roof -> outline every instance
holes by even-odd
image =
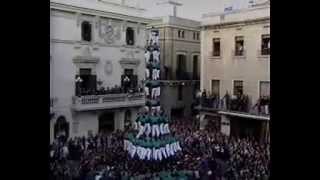
[[[152,26],[157,27],[168,26],[182,27],[189,28],[200,28],[201,23],[198,21],[193,20],[179,17],[171,16],[164,16],[162,17],[157,17],[153,18],[153,20],[152,24],[149,25]]]
[[[137,17],[143,17],[145,11],[144,9],[126,5],[122,5],[114,2],[103,0],[50,0],[50,3],[55,3],[60,4],[77,7],[90,9],[100,11],[115,13],[120,14]]]
[[[253,20],[260,19],[270,18],[270,5],[269,1],[265,1],[265,2],[253,5],[247,8],[242,9],[238,9],[226,12],[220,13],[211,13],[203,14],[202,19],[203,17],[203,21],[201,22],[201,26],[215,25],[222,24],[240,22]]]

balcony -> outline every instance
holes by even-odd
[[[212,60],[218,60],[222,58],[222,54],[221,51],[209,51],[208,58]]]
[[[91,110],[110,109],[126,107],[130,107],[143,106],[145,105],[145,97],[144,93],[120,93],[118,94],[94,95],[90,95],[77,97],[76,96],[72,98],[72,109],[76,111],[87,111]]]
[[[191,76],[192,78],[192,75],[191,74],[185,71],[181,70],[176,70],[176,80],[192,80]]]
[[[258,101],[254,106],[250,106],[248,102],[249,102],[248,96],[247,99],[241,100],[239,98],[235,99],[229,99],[228,103],[223,97],[222,99],[210,97],[201,97],[201,101],[200,105],[196,108],[201,110],[201,111],[214,112],[221,114],[233,115],[246,117],[258,119],[268,120],[270,115],[269,114],[270,110],[269,109],[269,97],[268,99],[258,100]]]
[[[260,49],[260,51],[259,49],[257,53],[258,57],[258,58],[263,59],[270,59],[270,49]]]
[[[246,59],[246,50],[240,50],[242,51],[238,50],[233,50],[232,53],[233,58],[236,59]]]

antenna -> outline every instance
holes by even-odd
[[[173,6],[173,16],[176,17],[177,15],[177,6],[182,6],[182,4],[172,0],[164,0],[166,1],[158,2],[157,5],[166,4],[168,4]]]

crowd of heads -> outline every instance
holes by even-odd
[[[160,163],[156,163],[152,161],[142,161],[137,158],[131,158],[124,149],[123,144],[124,138],[130,129],[123,131],[117,131],[107,135],[102,134],[89,137],[77,137],[66,140],[62,139],[56,139],[50,148],[50,177],[53,179],[93,179],[98,177],[102,180],[107,179],[126,179],[135,177],[139,179],[161,179],[161,173],[165,172],[169,173],[172,177],[182,177],[178,175],[185,171],[184,179],[211,179],[224,177],[226,179],[268,179],[270,173],[269,168],[270,159],[269,144],[265,142],[261,142],[257,141],[252,138],[244,138],[228,137],[222,134],[210,123],[204,130],[199,130],[199,122],[192,119],[184,119],[175,120],[170,123],[170,127],[172,134],[181,142],[182,151],[176,154],[175,158],[166,159]]]

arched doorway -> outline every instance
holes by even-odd
[[[130,110],[126,110],[125,113],[125,117],[124,121],[125,129],[129,128],[131,125],[131,111]]]
[[[115,128],[114,119],[114,112],[105,112],[100,115],[98,121],[99,119],[99,133],[108,134],[113,132]]]
[[[193,58],[193,80],[199,80],[199,78],[200,78],[198,74],[199,74],[198,58],[198,55],[194,55]]]
[[[68,138],[69,136],[69,122],[67,122],[65,117],[63,116],[59,116],[54,126],[54,137],[63,137]]]

